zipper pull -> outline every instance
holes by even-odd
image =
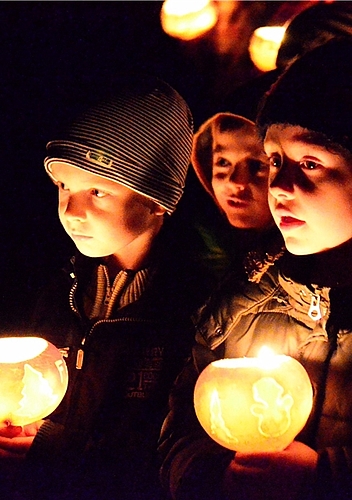
[[[76,369],[81,369],[83,365],[84,352],[83,349],[78,349],[77,353],[76,362]]]
[[[320,308],[320,295],[316,294],[312,294],[308,315],[311,319],[317,321],[321,319],[322,318],[322,314]]]

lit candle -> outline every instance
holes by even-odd
[[[311,382],[304,367],[294,358],[284,355],[276,355],[267,348],[262,348],[258,357],[230,358],[218,360],[211,363],[202,371],[195,386],[194,397],[195,412],[203,428],[216,442],[229,449],[242,452],[249,452],[277,451],[285,449],[295,438],[304,426],[312,409],[313,397]]]
[[[249,51],[252,62],[262,71],[265,72],[276,69],[276,61],[279,49],[287,27],[281,26],[264,26],[255,30],[250,40],[249,47]]]
[[[54,345],[39,337],[1,337],[0,342],[0,427],[6,425],[25,425],[41,419],[53,412],[62,400],[67,389],[68,377],[66,364],[60,352]]]
[[[200,36],[211,29],[217,23],[217,12],[213,4],[210,0],[165,0],[162,6],[161,13],[161,24],[164,31],[169,35],[186,41],[191,40]]]

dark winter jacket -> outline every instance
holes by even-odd
[[[213,360],[228,357],[256,356],[262,344],[270,347],[277,353],[289,355],[299,360],[306,369],[312,382],[314,397],[313,409],[306,426],[297,438],[317,451],[319,455],[317,483],[302,493],[302,499],[348,499],[352,496],[352,279],[352,241],[340,247],[317,256],[294,257],[286,255],[263,276],[259,284],[229,280],[222,292],[213,296],[200,312],[197,328],[197,342],[193,351],[193,359],[180,374],[170,397],[170,411],[163,427],[159,450],[163,458],[161,476],[165,489],[177,500],[222,499],[221,488],[222,474],[233,457],[233,453],[212,441],[197,421],[193,406],[193,392],[195,383],[201,371]]]
[[[205,299],[209,292],[204,271],[198,272],[194,265],[180,249],[176,250],[163,241],[159,241],[152,260],[149,283],[139,299],[114,311],[109,319],[89,320],[83,313],[82,297],[98,261],[80,255],[72,260],[69,267],[53,283],[50,289],[46,290],[38,304],[33,328],[36,334],[43,336],[60,348],[66,358],[69,374],[68,392],[60,406],[44,423],[31,446],[16,487],[26,499],[81,499],[157,500],[162,497],[159,484],[156,448],[161,425],[166,413],[168,394],[172,383],[190,353],[194,337],[190,318],[192,313]]]

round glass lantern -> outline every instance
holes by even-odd
[[[53,412],[63,399],[68,385],[68,376],[66,364],[60,352],[54,345],[39,337],[1,337],[0,342],[0,427],[6,425],[25,425],[41,419]]]
[[[309,377],[303,366],[292,357],[272,354],[263,357],[251,358],[222,359],[211,363],[201,373],[195,386],[194,397],[195,412],[205,431],[217,442],[227,448],[235,451],[251,453],[267,451],[279,451],[285,449],[295,438],[304,426],[312,409],[313,393]]]

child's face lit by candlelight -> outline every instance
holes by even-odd
[[[342,154],[314,141],[314,134],[306,129],[298,126],[280,125],[271,125],[268,130],[263,144],[270,161],[269,186],[269,203],[275,221],[282,233],[288,250],[293,254],[302,255],[317,253],[337,246],[352,238],[352,162],[348,154]]]
[[[51,170],[53,180],[58,187],[59,195],[59,218],[65,230],[72,239],[80,252],[89,257],[103,257],[113,255],[120,257],[133,251],[146,234],[152,234],[160,229],[163,214],[165,210],[151,200],[120,184],[72,166],[63,162],[57,162],[52,165]]]
[[[253,124],[244,126],[238,130],[220,131],[216,129],[213,132],[213,154],[212,177],[212,187],[218,203],[226,215],[229,222],[232,226],[245,229],[265,229],[274,223],[269,209],[267,196],[268,162],[264,152],[262,143]]]

